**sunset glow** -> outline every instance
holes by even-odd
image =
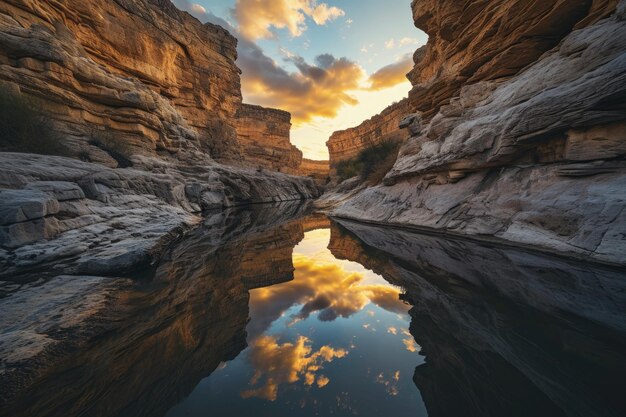
[[[411,87],[405,75],[413,66],[412,55],[415,49],[426,42],[426,35],[414,27],[409,11],[409,2],[380,3],[374,0],[325,0],[173,0],[178,7],[187,11],[202,21],[216,23],[226,28],[239,39],[237,64],[242,70],[242,93],[245,102],[289,111],[292,115],[292,142],[304,152],[304,156],[313,159],[328,159],[325,143],[334,131],[353,127],[381,111],[389,105],[405,97]]]

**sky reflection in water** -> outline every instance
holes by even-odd
[[[423,362],[423,357],[418,354],[419,348],[408,330],[410,320],[407,312],[410,307],[399,299],[400,289],[393,287],[381,277],[353,262],[336,259],[327,248],[331,231],[326,229],[307,232],[303,241],[294,250],[295,280],[285,283],[250,291],[250,321],[247,327],[248,347],[233,361],[226,363],[199,384],[190,396],[171,410],[167,416],[246,415],[291,415],[296,409],[299,415],[347,415],[378,416],[384,414],[406,413],[410,415],[427,415],[420,395],[412,380],[415,367]]]

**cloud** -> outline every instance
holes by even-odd
[[[403,344],[404,344],[406,349],[411,352],[418,352],[420,349],[416,342],[415,341],[412,336],[402,340]]]
[[[404,37],[397,41],[396,40],[392,38],[385,42],[385,47],[388,49],[400,48],[406,46],[410,46],[417,45],[419,44],[419,40],[415,38]]]
[[[295,279],[289,283],[257,289],[251,293],[250,304],[250,314],[252,320],[247,327],[249,341],[258,336],[286,311],[294,305],[301,305],[300,309],[292,318],[292,323],[308,318],[313,313],[318,313],[318,319],[322,321],[332,321],[340,317],[347,318],[360,311],[371,302],[390,312],[405,314],[410,307],[399,299],[399,290],[385,285],[362,285],[364,274],[346,271],[336,264],[320,264],[314,259],[300,255],[294,255]]]
[[[191,4],[190,9],[195,13],[200,15],[207,14],[207,10],[202,6],[199,4]]]
[[[316,376],[325,363],[330,363],[335,359],[345,357],[349,352],[344,349],[339,349],[326,345],[322,346],[319,350],[313,351],[310,340],[303,336],[299,336],[295,343],[286,343],[280,344],[274,336],[263,336],[256,339],[251,346],[248,357],[255,372],[250,382],[252,388],[241,393],[242,398],[255,397],[272,401],[277,399],[280,385],[297,383],[301,380],[306,385],[313,386],[316,382],[319,389],[331,382],[329,378],[323,375]]]
[[[224,20],[186,0],[173,0],[176,6],[189,12],[203,22],[209,22],[222,26],[239,39],[237,64],[242,71],[242,92],[246,102],[290,111],[294,124],[309,122],[316,116],[330,118],[336,117],[340,109],[346,105],[352,106],[359,103],[350,93],[361,88],[366,79],[365,71],[357,64],[345,58],[336,58],[329,54],[320,55],[314,64],[309,64],[301,57],[289,52],[285,58],[296,66],[297,71],[287,71],[271,58],[254,42]],[[299,2],[312,14],[317,7],[313,1]],[[272,1],[273,7],[278,7],[277,3],[284,3],[285,0],[276,1],[277,5]]]
[[[380,90],[392,87],[396,85],[407,81],[406,74],[412,69],[414,65],[411,54],[406,54],[397,62],[383,67],[374,73],[369,78],[370,86],[370,90]]]
[[[309,121],[316,117],[334,118],[344,105],[355,105],[359,103],[350,92],[360,89],[365,77],[365,72],[358,64],[345,58],[337,58],[328,54],[318,56],[314,64],[307,63],[300,55],[285,58],[294,64],[297,71],[289,72],[267,57],[257,47],[241,54],[238,64],[242,70],[242,88],[246,101],[265,106],[280,108],[291,112],[295,124]]]
[[[397,371],[389,378],[385,378],[384,373],[380,372],[376,378],[376,382],[380,384],[385,386],[387,393],[391,396],[397,396],[399,393],[398,385],[399,377],[399,371]]]
[[[325,3],[317,4],[316,0],[237,0],[232,11],[233,18],[237,21],[240,33],[245,37],[252,40],[272,38],[275,36],[271,29],[286,29],[292,37],[300,37],[306,30],[306,16],[310,17],[317,25],[323,25],[332,20],[345,15],[344,11],[337,7],[329,6]]]
[[[324,3],[323,3],[310,9],[310,15],[314,22],[319,25],[325,25],[329,21],[337,19],[337,18],[345,15],[345,12],[337,7],[333,6],[331,7]]]

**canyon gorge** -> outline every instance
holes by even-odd
[[[120,2],[55,0],[43,3],[12,0],[0,4],[1,80],[5,89],[33,98],[45,111],[77,161],[4,153],[0,179],[3,188],[2,263],[19,265],[16,247],[111,222],[131,204],[140,205],[141,195],[167,206],[169,230],[190,225],[201,210],[243,204],[319,197],[330,176],[331,183],[320,203],[336,216],[401,226],[422,228],[542,248],[605,262],[623,263],[625,249],[624,104],[626,77],[624,66],[624,1],[474,2],[465,8],[454,2],[412,2],[414,24],[429,35],[429,42],[414,53],[415,68],[407,75],[413,86],[407,97],[354,128],[333,133],[327,143],[331,161],[310,161],[290,141],[291,116],[288,112],[243,103],[236,47],[238,41],[221,26],[201,22],[164,0],[137,0]],[[337,185],[336,166],[383,142],[401,143],[398,158],[381,183]],[[92,209],[93,205],[122,207],[113,215]],[[108,196],[119,195],[118,203]]]
[[[199,4],[165,0],[0,0],[0,111],[0,196],[0,416],[205,416],[210,398],[222,412],[234,404],[242,415],[338,415],[503,416],[621,416],[626,404],[619,387],[625,370],[626,162],[626,0],[405,0],[406,16],[428,43],[412,42],[406,95],[360,123],[323,136],[329,159],[311,159],[296,130],[307,120],[299,106],[324,107],[322,122],[335,113],[332,81],[370,91],[332,65],[350,67],[349,59],[319,54],[314,65],[282,47],[276,55],[301,72],[278,74],[274,89],[290,79],[296,91],[322,90],[315,102],[296,95],[281,109],[275,92],[255,78],[251,84],[271,98],[262,103],[244,86],[247,48],[255,43],[227,18],[222,26],[197,16],[211,14]],[[270,31],[255,41],[273,44],[278,29],[295,38],[303,19],[318,30],[334,16],[350,27],[352,17],[320,0],[253,1],[253,28]],[[293,21],[262,26],[278,3],[297,12]],[[6,138],[18,132],[40,134],[25,149]],[[233,21],[243,0],[228,0]],[[343,91],[339,101],[346,107],[357,100]]]

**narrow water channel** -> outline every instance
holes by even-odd
[[[412,380],[414,369],[425,361],[419,353],[419,348],[409,330],[409,305],[400,299],[402,289],[392,285],[379,275],[357,263],[336,258],[328,248],[330,241],[329,223],[321,228],[306,232],[303,239],[293,250],[294,277],[292,281],[250,290],[250,320],[246,327],[248,347],[232,361],[223,362],[213,374],[200,382],[191,395],[170,411],[167,416],[205,416],[208,410],[219,410],[221,415],[270,415],[274,416],[357,415],[367,416],[396,415],[427,415],[422,399]]]
[[[330,219],[293,204],[209,214],[203,225],[174,244],[151,269],[119,277],[58,276],[35,280],[0,299],[0,350],[3,354],[0,370],[0,416],[88,416],[368,416],[622,416],[626,406],[622,383],[626,370],[626,273],[618,270],[524,250]]]

